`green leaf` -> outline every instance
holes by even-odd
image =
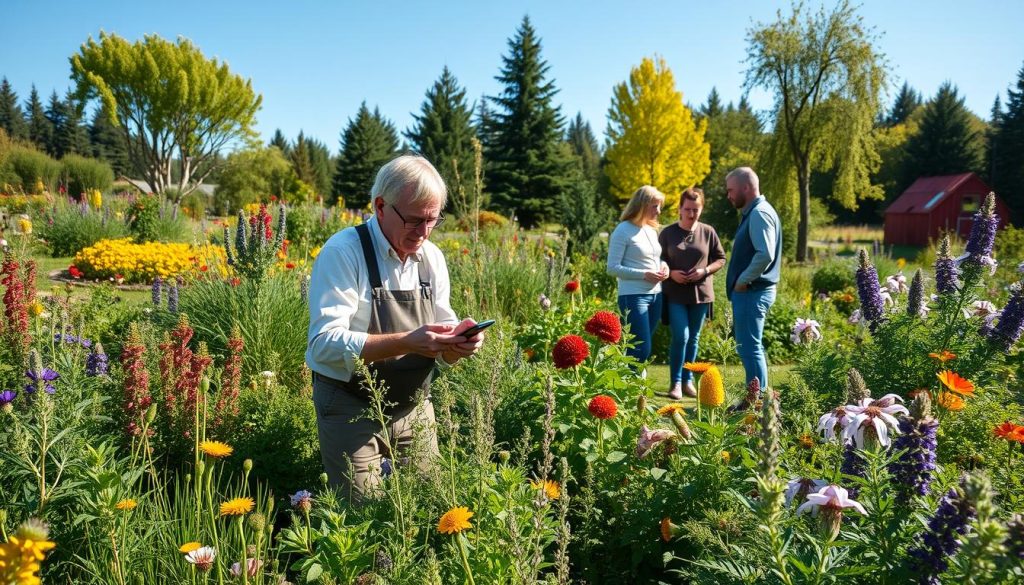
[[[626,458],[627,454],[621,451],[613,451],[606,456],[606,460],[611,463],[616,463]]]

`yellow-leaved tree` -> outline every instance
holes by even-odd
[[[684,103],[682,93],[676,89],[673,74],[661,57],[655,59],[644,58],[639,66],[631,70],[629,80],[615,87],[608,115],[606,173],[610,181],[611,191],[618,199],[627,200],[642,184],[655,186],[666,195],[666,208],[677,207],[682,190],[702,181],[710,170],[710,146],[704,139],[707,124],[705,119],[696,124],[691,112]]]

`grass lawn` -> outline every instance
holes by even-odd
[[[668,366],[664,364],[653,364],[647,367],[648,379],[652,384],[655,390],[653,405],[660,406],[671,401],[666,397],[669,386],[669,375]],[[721,367],[726,388],[738,389],[743,387],[744,371],[741,365],[728,365]],[[769,366],[770,383],[776,387],[788,384],[792,375],[792,364]],[[727,398],[727,403],[730,404],[740,399],[740,394],[734,395],[730,394]],[[695,399],[684,397],[682,402],[688,406],[695,405]]]
[[[37,294],[44,296],[51,294],[54,287],[64,288],[64,281],[50,280],[48,275],[55,270],[66,270],[71,264],[74,258],[70,257],[53,258],[38,252],[31,255],[37,263],[37,280],[36,284]],[[123,300],[130,303],[139,304],[151,301],[151,292],[147,289],[134,290],[123,287],[118,287],[118,296]],[[98,284],[84,284],[76,284],[72,297],[86,298],[90,289]]]

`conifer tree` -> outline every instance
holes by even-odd
[[[49,99],[48,105],[45,111],[45,116],[50,123],[53,129],[46,150],[51,157],[59,158],[64,155],[63,145],[58,142],[58,135],[59,129],[65,125],[67,117],[66,107],[64,102],[60,99],[56,91],[53,91]]]
[[[293,147],[287,155],[291,163],[297,178],[307,184],[313,186],[316,180],[307,141],[302,130],[300,131]]]
[[[577,113],[576,117],[570,121],[566,134],[566,139],[576,159],[579,168],[585,178],[592,181],[596,181],[600,174],[601,153],[600,148],[588,121],[584,120],[581,113]]]
[[[921,95],[911,88],[906,80],[900,90],[886,119],[886,125],[891,127],[905,122],[914,111],[922,105]]]
[[[51,97],[51,109],[55,110],[52,120],[54,127],[52,146],[53,150],[52,157],[61,158],[67,154],[91,155],[87,128],[82,124],[83,109],[80,103],[75,99],[74,94],[69,91],[63,102],[55,103],[57,96],[55,91]]]
[[[363,101],[355,117],[349,121],[341,136],[341,151],[338,158],[332,186],[333,190],[333,200],[343,199],[347,208],[364,208],[370,201],[370,191],[379,168],[396,154],[399,145],[396,131],[394,125],[382,116],[377,108],[371,113]]]
[[[461,88],[452,72],[445,66],[440,77],[427,92],[419,115],[413,114],[415,121],[414,126],[403,134],[411,141],[413,149],[431,161],[445,180],[450,192],[460,189],[462,193],[469,193],[473,187],[474,175],[474,154],[472,141],[476,134],[472,121],[472,110],[465,100],[465,89]]]
[[[966,172],[984,172],[984,138],[977,129],[978,123],[964,105],[964,98],[959,96],[957,88],[949,82],[942,84],[934,98],[926,104],[921,120],[919,132],[908,140],[906,165],[904,169],[904,182],[907,186],[917,177],[955,174]]]
[[[680,195],[688,187],[700,183],[710,170],[710,147],[705,141],[707,120],[695,121],[690,110],[684,104],[681,93],[676,89],[674,77],[663,59],[644,58],[640,64],[632,69],[628,81],[615,86],[609,113],[607,160],[605,171],[611,182],[611,193],[619,199],[625,201],[642,185],[653,185],[666,195],[666,208],[673,208],[678,205]]]
[[[492,118],[484,130],[486,154],[488,165],[485,178],[492,201],[502,212],[515,213],[524,226],[531,227],[555,214],[566,182],[570,161],[562,145],[563,118],[553,100],[557,92],[553,81],[547,79],[549,67],[541,56],[541,42],[528,17],[524,17],[514,37],[508,40],[508,54],[502,57],[503,65],[497,80],[504,86],[499,95],[488,98],[493,105]]]
[[[331,191],[333,173],[334,167],[330,152],[326,145],[318,140],[306,137],[305,140],[309,158],[313,173],[313,182],[311,184],[319,195],[326,197]]]
[[[45,152],[49,144],[52,139],[53,129],[52,125],[46,117],[44,108],[39,97],[36,87],[33,84],[29,99],[26,105],[26,111],[27,135],[28,139],[34,143],[38,149]]]
[[[713,86],[708,96],[706,104],[701,107],[699,114],[706,118],[713,119],[722,113],[723,109],[720,97],[716,87]]]
[[[123,134],[110,122],[111,116],[107,110],[107,106],[101,102],[100,106],[94,113],[88,131],[92,149],[92,156],[106,161],[112,168],[116,176],[134,176],[133,170],[128,154],[128,149]]]
[[[288,141],[279,127],[275,132],[272,138],[268,144],[268,146],[275,146],[280,150],[282,154],[288,155],[290,150],[290,146]]]
[[[5,76],[0,83],[0,126],[11,138],[27,138],[28,136],[24,115],[18,102],[17,95],[8,81]]]
[[[1015,224],[1020,225],[1024,220],[1024,65],[1019,71],[1015,85],[1007,90],[1006,110],[1000,114],[992,145],[992,184],[995,190],[1007,203],[1013,212]]]

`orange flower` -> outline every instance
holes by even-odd
[[[1015,432],[1019,427],[1010,421],[1006,421],[993,429],[994,437],[1010,440],[1009,436]]]
[[[1007,437],[1006,436],[1007,440],[1016,442],[1020,444],[1024,445],[1024,426],[1017,426]]]
[[[690,362],[683,365],[687,370],[698,373],[703,373],[707,371],[713,364],[709,362]]]
[[[673,526],[669,517],[666,517],[661,520],[660,526],[660,530],[662,539],[666,542],[670,542],[672,538],[673,534],[672,530]]]
[[[954,372],[947,370],[938,373],[937,376],[941,383],[952,392],[966,396],[971,396],[974,392],[974,387],[973,383]]]
[[[965,406],[963,399],[958,395],[951,392],[944,391],[939,395],[938,402],[939,404],[946,409],[952,411],[961,411]]]
[[[944,349],[939,353],[933,352],[929,353],[929,357],[937,360],[942,363],[956,358],[958,356]]]

